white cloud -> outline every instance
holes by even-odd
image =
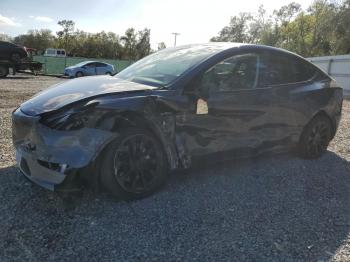
[[[54,21],[52,18],[44,16],[35,16],[31,15],[28,17],[37,21],[43,22],[50,23]]]
[[[21,24],[15,22],[13,18],[11,18],[3,16],[0,13],[0,26],[21,26]]]

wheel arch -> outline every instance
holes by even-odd
[[[326,112],[327,111],[322,109],[315,113],[309,120],[303,129],[304,132],[305,127],[312,121],[317,117],[321,117],[320,116],[324,117],[328,119],[331,125],[332,135],[332,139],[335,135],[336,131],[336,126],[335,119],[331,119],[333,118]],[[303,133],[302,131],[301,135]]]
[[[118,112],[103,119],[99,128],[107,129],[116,135],[115,139],[121,131],[130,128],[144,129],[151,133],[159,141],[166,156],[168,169],[174,169],[178,167],[179,161],[175,141],[175,120],[173,115],[160,115],[149,117],[136,111],[129,111]],[[97,153],[95,158],[91,164],[95,174],[93,184],[96,185],[98,190],[101,184],[100,181],[100,175],[101,161],[105,155],[109,146],[114,139],[112,139],[105,144]],[[107,127],[102,124],[104,123],[112,123]]]

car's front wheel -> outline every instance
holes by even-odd
[[[78,71],[75,75],[75,77],[79,78],[77,77],[82,77],[85,75],[80,71]]]
[[[163,185],[166,180],[168,175],[167,160],[160,142],[155,138],[153,134],[145,130],[139,129],[125,129],[108,147],[103,156],[100,169],[101,181],[104,188],[115,197],[127,200],[143,198],[153,193]]]
[[[328,146],[331,139],[332,130],[332,126],[330,120],[325,116],[319,115],[310,121],[304,129],[299,142],[299,152],[302,157],[307,158],[317,158],[326,152]]]

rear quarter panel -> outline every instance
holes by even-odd
[[[307,84],[301,85],[291,90],[289,94],[290,98],[290,102],[295,105],[295,119],[296,123],[301,131],[308,122],[319,113],[325,113],[330,119],[333,125],[334,131],[335,132],[340,121],[343,97],[343,92],[341,88],[337,87],[331,87],[331,79],[327,80],[323,80],[317,81]]]

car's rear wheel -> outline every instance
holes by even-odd
[[[80,71],[79,71],[74,75],[77,77],[82,77],[85,75]]]
[[[112,196],[126,200],[137,199],[145,197],[156,191],[166,180],[168,175],[167,162],[163,149],[160,143],[150,132],[140,129],[126,129],[121,133],[119,137],[110,144],[104,154],[101,164],[101,180],[102,184]]]
[[[8,68],[4,66],[0,66],[0,78],[5,78],[9,73],[9,69]]]
[[[332,126],[330,120],[325,116],[319,115],[310,121],[304,129],[299,142],[299,152],[302,157],[307,158],[317,158],[321,156],[326,152],[328,146],[331,139],[332,130]]]

